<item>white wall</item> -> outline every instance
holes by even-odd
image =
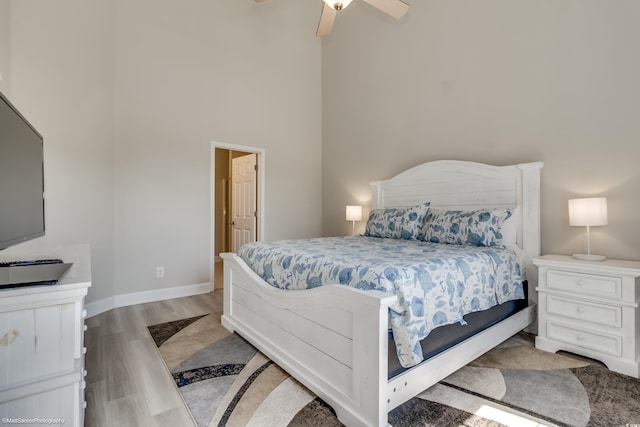
[[[569,253],[586,251],[585,230],[568,226],[567,198],[600,194],[609,198],[609,227],[592,228],[592,252],[625,259],[640,259],[640,227],[638,222],[640,177],[638,162],[640,155],[640,48],[640,3],[635,0],[606,1],[596,0],[537,1],[507,0],[464,1],[460,0],[414,0],[406,18],[399,22],[362,3],[355,3],[339,15],[334,32],[323,44],[323,234],[330,235],[350,233],[350,224],[344,220],[344,205],[370,199],[369,181],[389,178],[405,169],[428,160],[455,159],[478,161],[499,165],[542,160],[542,252]]]
[[[0,90],[6,97],[11,96],[8,92],[9,88],[9,66],[10,44],[10,4],[9,0],[0,0]]]
[[[46,236],[29,244],[87,243],[91,244],[93,281],[88,300],[113,296],[113,244],[114,222],[113,175],[114,166],[113,147],[113,30],[114,8],[111,2],[95,0],[68,0],[49,2],[34,0],[11,1],[10,62],[10,92],[12,102],[44,137]]]
[[[291,1],[256,3],[252,1],[84,0],[17,0],[11,2],[10,63],[12,100],[45,137],[45,176],[47,191],[47,235],[44,241],[91,243],[94,283],[87,300],[95,303],[121,295],[192,285],[209,281],[210,221],[210,141],[266,148],[266,239],[315,236],[321,233],[321,43],[312,35],[318,9],[308,2]],[[155,266],[165,266],[165,278],[155,279]],[[289,209],[292,196],[297,201],[296,210]]]
[[[305,2],[288,2],[287,6],[274,2],[256,3],[252,1],[191,1],[123,0],[118,3],[116,26],[116,246],[116,294],[209,281],[210,217],[210,141],[266,148],[266,239],[309,236],[321,234],[321,144],[320,43],[309,30],[318,10]],[[155,266],[165,266],[165,279],[155,279]],[[292,195],[298,200],[295,211],[288,209]]]

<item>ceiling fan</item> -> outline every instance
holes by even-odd
[[[317,31],[315,36],[323,37],[331,33],[337,13],[347,7],[353,0],[323,0],[323,9]],[[361,0],[397,19],[401,19],[409,9],[409,5],[400,0]],[[254,0],[260,2],[264,0]]]

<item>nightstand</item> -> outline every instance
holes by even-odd
[[[639,305],[640,297],[640,262],[613,260],[598,262],[577,260],[570,256],[548,255],[531,260],[539,268],[538,299],[538,335],[535,342],[537,348],[551,352],[564,350],[602,361],[612,370],[638,378],[640,373],[640,313]]]

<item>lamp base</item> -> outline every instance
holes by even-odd
[[[602,255],[584,254],[573,254],[573,257],[580,260],[593,261],[604,261],[607,257]]]

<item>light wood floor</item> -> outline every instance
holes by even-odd
[[[101,426],[194,426],[191,417],[161,359],[154,343],[147,331],[146,326],[209,313],[222,315],[222,289],[206,294],[114,309],[86,320],[88,329],[85,335],[87,377],[85,423],[86,427]]]

